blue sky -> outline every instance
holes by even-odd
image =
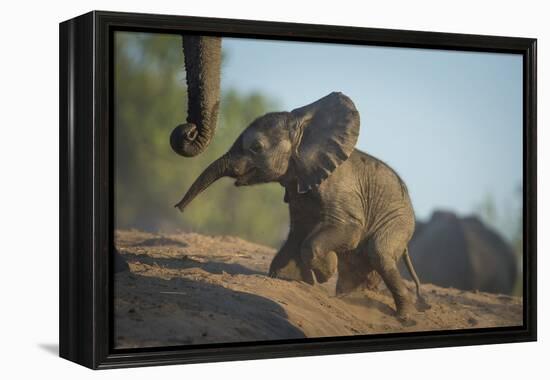
[[[258,91],[276,99],[282,111],[308,104],[333,91],[342,91],[355,102],[361,117],[361,131],[357,147],[383,160],[395,168],[408,185],[417,216],[425,220],[434,209],[449,209],[464,215],[472,213],[481,201],[490,194],[494,199],[498,208],[505,207],[517,199],[516,191],[522,180],[522,55],[328,44],[224,38],[223,47],[226,57],[222,71],[222,89],[234,88],[244,93]]]

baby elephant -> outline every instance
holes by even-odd
[[[290,205],[290,229],[288,238],[271,263],[269,274],[273,277],[313,283],[326,281],[339,269],[337,288],[338,293],[348,292],[361,286],[374,287],[381,277],[393,296],[398,316],[405,320],[413,310],[413,303],[397,268],[397,261],[403,257],[410,273],[415,281],[418,301],[422,301],[419,289],[420,285],[408,256],[407,245],[414,231],[415,219],[407,188],[401,179],[388,165],[373,157],[354,148],[359,134],[359,115],[352,101],[342,93],[334,92],[309,105],[287,112],[269,113],[257,119],[242,132],[228,152],[212,163],[196,180],[176,207],[182,210],[201,192],[219,178],[226,176],[236,179],[235,186],[242,186],[278,181],[285,189],[284,201]]]

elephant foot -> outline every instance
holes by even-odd
[[[297,271],[289,270],[273,270],[268,273],[268,277],[278,279],[290,281],[303,281],[304,279],[302,275]]]
[[[320,257],[314,257],[311,261],[311,268],[314,272],[315,280],[320,283],[325,283],[336,273],[338,264],[338,260],[337,256],[334,252],[330,252]]]
[[[422,297],[418,297],[415,305],[417,310],[421,312],[431,309],[431,305],[427,303],[425,299]]]
[[[379,274],[375,271],[371,271],[367,274],[367,278],[365,282],[365,286],[368,290],[372,290],[373,291],[377,290],[379,286],[382,281],[382,279]]]
[[[398,321],[404,326],[408,327],[416,325],[417,323],[412,317],[415,313],[415,308],[412,303],[408,300],[400,300],[396,305],[397,313],[396,311]]]
[[[417,322],[409,316],[407,315],[405,316],[398,316],[397,318],[400,323],[403,327],[409,327],[416,326],[417,324]]]
[[[320,281],[318,279],[314,270],[310,270],[304,277],[303,281],[308,284],[312,286],[316,286]]]
[[[272,264],[268,274],[269,277],[274,278],[290,281],[304,281],[309,283],[312,281],[311,276],[308,272],[301,267],[295,260],[290,260],[283,266],[276,266]]]

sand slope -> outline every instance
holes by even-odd
[[[116,247],[129,263],[130,272],[115,274],[115,341],[118,348],[284,339],[414,331],[439,330],[522,325],[522,298],[478,292],[468,292],[425,284],[421,287],[431,309],[414,316],[415,326],[405,327],[395,319],[392,298],[385,288],[375,292],[365,290],[339,297],[334,296],[334,279],[322,286],[311,286],[304,283],[283,281],[266,277],[266,273],[275,250],[233,237],[212,237],[189,233],[170,235],[151,234],[133,230],[116,232]],[[408,282],[412,294],[413,284]]]

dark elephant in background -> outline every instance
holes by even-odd
[[[385,163],[354,148],[359,132],[359,114],[351,100],[345,94],[334,92],[309,105],[287,112],[269,113],[257,119],[242,132],[228,152],[208,166],[191,186],[183,198],[176,206],[182,211],[199,194],[221,177],[234,177],[236,187],[272,182],[277,182],[285,188],[284,202],[288,203],[290,211],[290,231],[287,239],[271,263],[269,274],[273,277],[310,283],[326,282],[339,268],[338,291],[344,293],[362,285],[374,286],[378,278],[382,279],[392,294],[399,318],[406,320],[415,307],[397,268],[398,260],[403,259],[416,283],[418,306],[427,306],[420,295],[420,285],[406,249],[414,230],[415,219],[407,188],[399,176]]]
[[[446,287],[452,287],[464,290],[477,290],[495,293],[510,294],[513,290],[518,274],[518,267],[517,260],[512,248],[494,231],[485,225],[477,218],[473,216],[462,218],[451,212],[435,211],[427,223],[416,223],[419,227],[410,244],[409,249],[419,275],[423,281]]]

